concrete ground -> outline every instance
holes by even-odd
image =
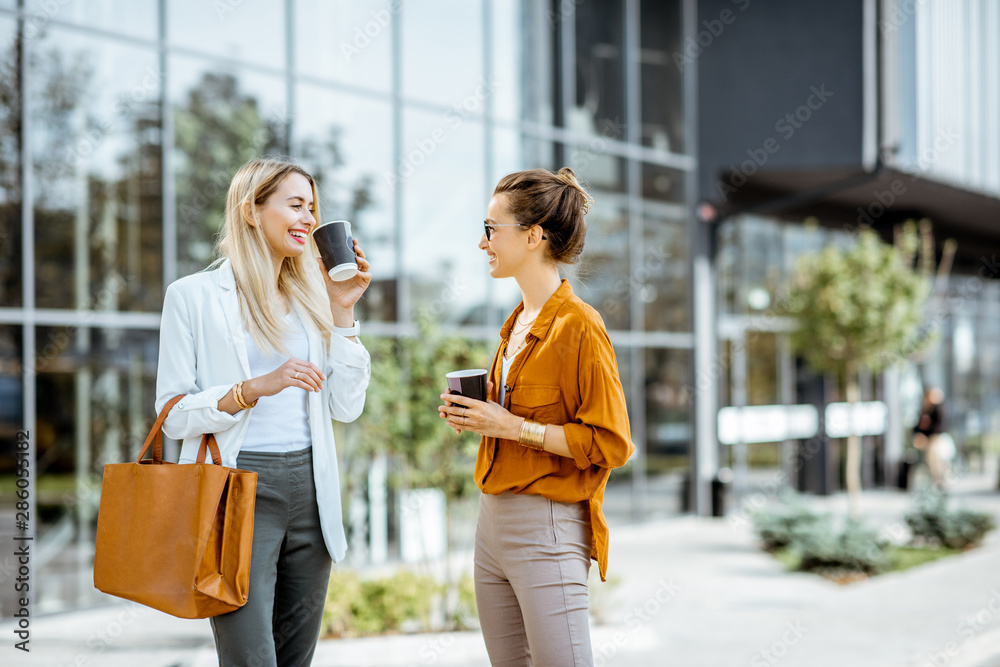
[[[735,665],[809,667],[1000,667],[1000,534],[995,533],[977,550],[909,570],[842,586],[813,575],[786,572],[778,562],[755,546],[749,527],[740,524],[738,511],[725,520],[684,517],[612,529],[611,575],[617,582],[592,585],[592,608],[599,620],[592,627],[596,665],[714,667]],[[206,667],[217,664],[208,620],[185,621],[110,597],[107,607],[32,618],[31,653],[14,650],[13,624],[0,623],[0,664],[13,666]],[[321,641],[313,664],[318,667],[488,666],[482,637],[477,631]],[[896,532],[912,499],[899,491],[866,491],[863,510],[872,524]],[[990,511],[1000,518],[1000,494],[992,490],[996,475],[964,478],[956,482],[953,503]],[[815,506],[837,512],[847,511],[845,497],[808,498]]]

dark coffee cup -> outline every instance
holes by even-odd
[[[486,401],[487,393],[487,377],[488,371],[484,369],[471,369],[467,370],[454,371],[446,374],[449,387],[449,393],[456,394],[482,401]]]
[[[351,230],[351,222],[339,220],[325,223],[319,226],[315,231],[313,236],[329,275],[333,281],[343,281],[352,278],[358,273],[358,269]]]

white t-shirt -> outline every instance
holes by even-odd
[[[501,385],[499,389],[499,404],[503,407],[505,399],[505,389],[507,376],[514,360],[524,347],[523,345],[520,351],[519,349],[517,353],[509,358],[505,357],[502,357]]]
[[[276,395],[261,397],[256,406],[250,410],[249,421],[241,451],[273,452],[291,452],[311,447],[311,437],[306,406],[308,396],[306,390],[298,387],[287,387]],[[288,355],[274,350],[263,351],[259,349],[250,333],[246,331],[247,351],[251,377],[259,377],[275,370],[291,357],[308,360],[309,350],[308,337],[302,324],[294,314],[290,313],[285,318],[290,331],[284,342],[288,350]]]

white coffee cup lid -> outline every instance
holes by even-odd
[[[349,263],[344,263],[332,268],[328,272],[331,280],[339,282],[351,279],[358,273],[358,268],[356,263],[353,262]]]
[[[446,378],[453,378],[472,377],[486,374],[489,372],[485,369],[468,369],[464,370],[454,371],[446,373]]]

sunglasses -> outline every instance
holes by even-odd
[[[492,234],[495,228],[500,227],[521,227],[525,229],[531,228],[529,227],[523,227],[523,225],[517,223],[511,224],[491,224],[485,221],[484,222],[484,229],[487,240],[491,240]],[[547,237],[543,235],[542,239],[547,241]]]

